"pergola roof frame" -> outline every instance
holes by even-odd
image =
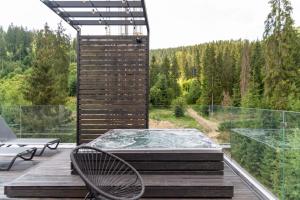
[[[40,0],[48,7],[76,30],[80,32],[81,29],[80,26],[146,26],[148,35],[150,31],[147,13],[146,7],[145,0],[135,1],[126,0],[112,1],[97,0],[97,1],[92,0],[82,1],[76,1],[54,0],[53,1],[47,0]],[[129,12],[123,11],[100,11],[97,9],[104,9],[113,8],[115,9],[120,8],[130,9]],[[66,11],[65,9],[71,9],[83,9],[90,8],[95,10],[95,13],[86,11]],[[142,11],[134,11],[130,10],[136,8],[142,8]],[[73,19],[75,18],[81,18],[79,19]],[[97,20],[94,18],[98,18]]]

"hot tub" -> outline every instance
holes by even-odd
[[[218,175],[223,174],[224,165],[223,162],[223,155],[221,147],[213,142],[202,133],[195,129],[156,129],[142,130],[131,129],[123,130],[116,129],[110,131],[93,141],[89,145],[99,148],[112,153],[122,158],[131,164],[140,172],[144,174],[193,174]]]
[[[108,151],[115,150],[140,151],[138,150],[155,151],[196,151],[201,152],[206,150],[215,151],[219,151],[221,150],[220,146],[214,143],[207,137],[196,129],[166,129],[168,130],[156,129],[143,130],[137,129],[116,129],[108,132],[102,136],[92,142],[91,145]]]

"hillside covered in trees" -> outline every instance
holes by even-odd
[[[209,105],[213,104],[219,105],[267,108],[300,111],[300,28],[296,29],[291,15],[292,9],[290,2],[273,0],[269,2],[272,9],[266,20],[263,40],[259,41],[236,40],[224,41],[215,41],[192,46],[169,49],[151,50],[150,77],[150,101],[152,106],[170,106],[174,100],[179,99],[189,104]],[[30,31],[25,28],[12,25],[6,30],[0,27],[0,99],[1,105],[53,105],[64,104],[70,100],[74,103],[74,98],[68,98],[76,95],[76,42],[66,35],[61,25],[55,30],[49,30],[46,24],[44,30],[36,31]]]
[[[160,49],[152,51],[150,71],[151,74],[150,81],[151,88],[150,97],[151,104],[155,106],[169,106],[175,98],[182,97],[190,104],[210,105],[212,104],[217,105],[268,108],[272,109],[300,111],[300,29],[295,28],[294,22],[291,16],[292,8],[289,1],[270,1],[271,11],[265,22],[265,29],[264,36],[262,41],[235,40],[225,41],[216,41],[193,46],[168,49]]]
[[[64,105],[69,100],[68,96],[75,96],[76,88],[76,63],[75,42],[68,36],[64,32],[63,27],[59,23],[57,30],[50,30],[46,24],[44,30],[36,31],[30,31],[25,28],[12,25],[11,24],[6,32],[0,27],[0,106],[37,105]]]

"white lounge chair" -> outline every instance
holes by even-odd
[[[28,145],[36,147],[39,146],[44,146],[38,154],[38,156],[41,156],[44,152],[46,148],[53,150],[57,149],[58,146],[60,142],[60,139],[56,138],[47,138],[43,139],[37,138],[24,138],[18,139],[14,132],[10,128],[2,117],[0,117],[0,147],[4,145],[7,147],[10,147],[14,145],[21,147],[30,146]]]

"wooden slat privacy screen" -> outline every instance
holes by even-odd
[[[148,128],[148,104],[149,48],[149,43],[148,36],[86,36],[78,35],[79,46],[78,91],[78,117],[77,138],[78,144],[87,143],[111,129],[141,129]],[[139,37],[142,42],[139,42]]]

